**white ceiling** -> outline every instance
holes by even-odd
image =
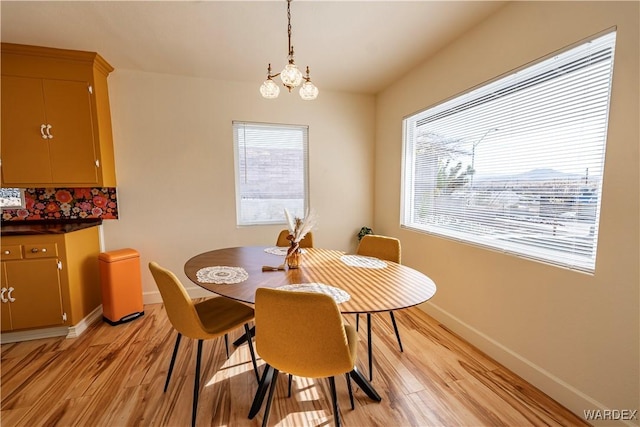
[[[268,62],[277,73],[286,65],[287,45],[286,1],[0,1],[1,41],[99,52],[115,69],[126,69],[228,80],[255,82],[258,87],[264,79]],[[310,66],[312,79],[319,89],[338,90],[372,94],[381,90],[441,48],[503,6],[505,2],[487,1],[317,1],[297,0],[291,3],[292,25],[292,42],[298,67]]]

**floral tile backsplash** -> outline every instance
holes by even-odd
[[[42,220],[49,219],[87,219],[91,218],[104,219],[118,219],[117,197],[116,188],[27,188],[25,192],[25,208],[19,209],[2,209],[2,221]]]

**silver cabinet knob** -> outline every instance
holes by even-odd
[[[36,248],[32,248],[31,251],[33,253],[37,253],[38,251],[38,249]]]

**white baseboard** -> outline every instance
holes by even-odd
[[[163,302],[160,294],[158,290],[153,292],[143,292],[143,303],[144,305],[149,304],[156,304],[161,303]]]
[[[40,329],[12,332],[3,332],[0,336],[0,344],[5,344],[24,341],[64,336],[68,335],[69,327],[64,326],[62,327],[56,327]]]
[[[425,303],[419,307],[424,311],[470,343],[542,391],[581,418],[585,417],[585,410],[598,410],[605,411],[611,409],[577,389],[519,354],[515,352],[436,305],[432,303]],[[629,421],[607,419],[609,420],[588,420],[587,422],[595,426],[609,426],[616,425],[621,426],[638,427],[637,420],[633,424]]]
[[[102,316],[102,305],[100,305],[78,323],[69,327],[65,326],[29,330],[12,332],[8,332],[0,334],[0,344],[5,344],[24,341],[57,337],[63,336],[67,338],[77,338],[94,322]]]
[[[76,338],[80,336],[89,326],[102,317],[103,309],[101,304],[88,315],[79,322],[79,323],[68,328],[68,333],[66,338]]]

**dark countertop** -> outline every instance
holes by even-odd
[[[2,236],[30,235],[51,234],[63,234],[91,227],[101,225],[102,219],[78,219],[76,220],[37,220],[15,221],[3,221],[1,225],[1,232]]]

